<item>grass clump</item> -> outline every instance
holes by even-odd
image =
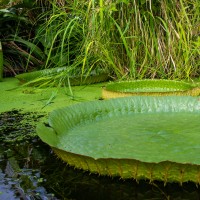
[[[88,7],[88,13],[92,16],[90,19],[92,37],[88,38],[88,43],[94,42],[96,46],[90,46],[90,50],[94,53],[97,48],[101,55],[100,60],[106,62],[118,78],[135,78],[139,79],[146,78],[186,79],[199,76],[199,57],[200,53],[199,44],[199,13],[200,5],[199,1],[195,1],[189,2],[185,0],[179,1],[142,1],[113,1],[105,2],[101,1],[89,1],[94,7]]]
[[[31,44],[26,42],[30,48],[30,54],[27,66],[31,63],[41,63],[39,69],[56,68],[60,68],[64,67],[67,69],[51,77],[63,81],[71,75],[86,76],[90,75],[92,71],[101,69],[109,71],[111,77],[118,79],[138,79],[151,78],[174,79],[191,79],[198,78],[200,73],[200,63],[199,59],[200,51],[200,42],[199,38],[200,30],[199,18],[200,4],[198,0],[189,1],[185,0],[178,1],[174,0],[151,1],[147,0],[138,1],[124,0],[110,0],[106,1],[100,0],[60,1],[56,0],[46,1],[35,1],[42,11],[35,21],[35,38],[31,40]],[[14,37],[21,43],[25,44],[25,41],[20,38]],[[36,60],[30,55],[35,55]]]
[[[199,17],[200,3],[196,0],[189,2],[185,0],[177,1],[176,0],[150,1],[145,0],[141,1],[120,0],[116,1],[88,0],[90,1],[69,1],[60,6],[56,0],[52,2],[53,8],[47,20],[40,30],[39,38],[42,32],[46,42],[46,49],[49,53],[46,63],[46,67],[51,66],[50,61],[58,66],[66,65],[77,72],[88,74],[94,67],[108,68],[113,76],[121,79],[135,78],[133,79],[152,78],[179,79],[190,79],[199,76],[199,57],[200,53],[199,44]]]

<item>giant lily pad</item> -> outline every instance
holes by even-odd
[[[189,95],[192,96],[196,96],[200,95],[200,87],[184,82],[181,81],[167,80],[151,79],[153,80],[147,80],[126,81],[118,82],[111,82],[105,86],[102,91],[102,97],[105,99],[119,97],[143,95],[144,96],[168,96],[172,95],[181,96]]]
[[[106,81],[109,78],[107,70],[100,69],[96,70],[98,69],[91,70],[89,74],[77,74],[70,72],[66,73],[67,69],[66,67],[57,67],[55,68],[46,69],[30,72],[24,73],[14,76],[22,83],[29,83],[29,85],[36,86],[41,86],[41,84],[46,83],[44,82],[48,83],[47,85],[51,84],[54,86],[59,85],[61,80],[62,80],[65,85],[69,84],[69,81],[71,86],[78,85],[87,85]],[[64,79],[58,76],[58,75],[65,72]]]
[[[200,158],[199,154],[200,150],[200,100],[196,97],[177,97],[173,96],[167,97],[153,97],[137,96],[133,97],[118,98],[110,100],[87,102],[74,105],[53,111],[50,115],[47,123],[37,125],[37,133],[42,140],[53,148],[54,152],[64,161],[71,165],[81,169],[88,170],[93,173],[98,173],[102,175],[119,176],[123,178],[127,178],[156,180],[161,180],[165,182],[177,181],[181,183],[187,181],[193,181],[200,184]]]

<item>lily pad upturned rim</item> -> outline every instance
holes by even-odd
[[[149,105],[149,100],[152,107],[149,111],[150,112],[154,111],[159,113],[164,100],[163,111],[168,113],[169,109],[182,112],[187,111],[200,113],[200,103],[198,98],[190,97],[127,97],[125,98],[121,98],[103,101],[88,102],[75,105],[53,111],[49,117],[49,122],[48,126],[41,124],[37,126],[37,132],[41,139],[52,147],[57,155],[63,160],[69,164],[82,169],[101,174],[114,176],[118,175],[124,178],[134,178],[138,179],[147,178],[154,180],[174,181],[178,181],[182,182],[190,180],[196,182],[200,182],[200,177],[198,180],[198,172],[200,175],[200,163],[179,163],[175,161],[165,160],[158,160],[154,162],[145,162],[145,160],[129,159],[92,157],[88,155],[82,155],[78,153],[64,150],[57,145],[62,138],[62,135],[68,133],[62,131],[62,125],[69,128],[84,123],[84,119],[88,119],[91,123],[95,116],[99,115],[98,118],[106,113],[109,117],[109,114],[113,108],[115,113],[119,114],[119,112],[126,112],[131,109],[135,112],[143,112]],[[180,171],[185,169],[187,172],[181,181],[180,179]],[[151,177],[145,173],[149,173],[149,169],[153,170],[154,176]],[[132,102],[133,107],[128,104],[128,102]],[[162,176],[168,174],[166,179]],[[179,106],[178,110],[174,110],[178,106]],[[135,172],[139,175],[134,175]],[[119,172],[120,168],[122,172]]]

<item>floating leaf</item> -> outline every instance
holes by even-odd
[[[196,96],[200,95],[200,87],[195,86],[191,84],[180,81],[168,80],[154,79],[150,79],[148,80],[144,80],[128,81],[116,82],[112,82],[106,85],[102,92],[102,96],[104,99],[111,98],[129,96],[139,95],[148,96],[161,96],[180,95],[182,96],[187,95]]]
[[[79,168],[103,175],[116,176],[120,176],[123,178],[134,178],[138,180],[142,179],[161,180],[166,182],[177,181],[181,183],[187,181],[193,181],[200,184],[200,159],[199,154],[200,150],[200,146],[199,142],[200,138],[200,102],[198,98],[192,97],[177,97],[173,96],[167,97],[152,97],[138,96],[136,97],[129,97],[100,101],[82,103],[56,110],[50,114],[48,125],[43,124],[39,124],[37,128],[37,133],[42,140],[51,146],[59,157],[69,164]]]

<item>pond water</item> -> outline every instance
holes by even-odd
[[[50,147],[43,143],[35,134],[35,123],[31,122],[36,122],[44,115],[35,113],[28,113],[22,114],[22,112],[17,110],[12,111],[0,114],[0,191],[0,200],[30,200],[55,200],[59,199],[68,200],[138,200],[153,200],[168,199],[173,200],[188,199],[195,200],[200,199],[200,189],[193,183],[185,183],[181,186],[176,183],[168,183],[165,187],[163,182],[158,182],[150,183],[146,180],[138,182],[134,180],[121,180],[117,177],[113,178],[100,176],[81,171],[67,165],[57,158],[55,156]]]

